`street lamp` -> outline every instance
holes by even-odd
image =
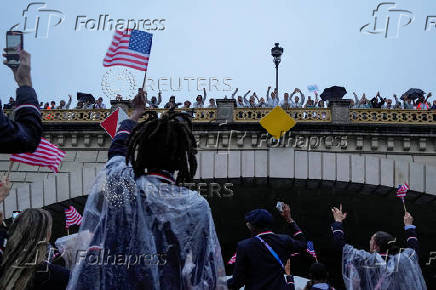
[[[271,55],[273,56],[274,60],[273,60],[276,67],[276,86],[275,90],[278,98],[278,67],[281,61],[281,57],[284,51],[282,47],[279,47],[279,43],[275,43],[275,48],[274,46],[271,50]]]

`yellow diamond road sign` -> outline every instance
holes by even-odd
[[[260,120],[261,126],[267,130],[269,134],[271,134],[275,139],[279,139],[288,131],[295,126],[296,122],[293,118],[288,115],[280,106],[276,106],[274,109]]]

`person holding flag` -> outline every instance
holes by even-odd
[[[84,209],[82,224],[78,236],[92,237],[87,241],[79,241],[78,244],[84,245],[83,254],[73,269],[68,289],[226,289],[224,264],[209,204],[199,193],[181,186],[192,181],[197,168],[197,145],[191,130],[192,124],[189,116],[183,113],[170,112],[159,117],[151,116],[143,122],[137,123],[145,111],[145,93],[141,90],[133,101],[134,111],[130,118],[121,123],[112,141],[108,154],[108,162],[97,177]],[[107,263],[103,264],[95,264],[95,256],[102,257],[103,262],[111,259],[111,254],[121,254],[121,264]]]
[[[146,75],[152,44],[152,40],[153,34],[143,31],[128,29],[122,31],[115,31],[112,41],[103,61],[103,65],[106,67],[117,66],[124,66],[145,72],[143,85],[141,89],[145,90]]]
[[[307,253],[309,253],[316,261],[318,264],[318,261],[315,249],[314,250],[314,245],[312,241],[308,241],[307,244],[307,250],[306,248]]]
[[[338,249],[342,250],[342,265],[344,282],[347,289],[372,289],[407,290],[411,289],[418,290],[426,290],[427,288],[419,265],[418,256],[418,251],[419,245],[416,232],[416,226],[413,225],[413,218],[407,211],[404,216],[404,227],[406,235],[407,248],[400,250],[397,240],[391,234],[381,231],[376,232],[371,238],[369,243],[370,247],[370,252],[359,250],[350,245],[345,243],[345,235],[342,223],[348,215],[342,211],[342,205],[338,208],[332,208],[333,217],[335,221],[332,225],[332,231],[334,244]]]
[[[71,206],[67,209],[65,209],[66,223],[66,228],[69,236],[69,227],[73,225],[77,225],[80,226],[82,222],[82,217],[78,212],[73,206]]]
[[[404,184],[399,186],[396,193],[397,197],[401,198],[401,199],[403,203],[404,211],[407,212],[407,210],[405,204],[405,198],[407,193],[410,188],[408,184],[406,183]]]

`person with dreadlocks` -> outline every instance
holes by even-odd
[[[222,259],[220,246],[208,202],[199,193],[182,186],[192,182],[197,168],[196,155],[197,151],[196,142],[191,130],[191,121],[188,115],[171,110],[159,118],[152,115],[142,122],[138,123],[144,112],[144,94],[141,90],[133,102],[135,109],[131,118],[122,122],[109,150],[106,166],[99,174],[90,194],[84,211],[83,222],[78,234],[88,238],[87,245],[73,269],[68,289],[226,289],[224,265]]]

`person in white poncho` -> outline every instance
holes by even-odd
[[[144,95],[141,91],[134,101],[135,111],[130,119],[122,122],[109,150],[109,159],[105,167],[99,175],[88,199],[79,236],[88,237],[87,248],[79,256],[73,269],[68,289],[226,289],[224,266],[212,216],[208,202],[197,192],[183,187],[183,183],[191,182],[197,169],[196,154],[196,143],[191,131],[191,122],[187,114],[171,112],[159,118],[153,117],[142,123],[136,124],[144,111]]]

